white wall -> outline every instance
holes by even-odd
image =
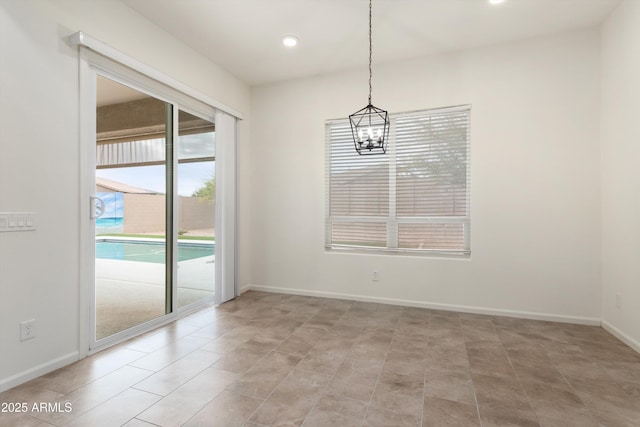
[[[603,25],[602,34],[602,228],[603,249],[602,280],[603,287],[602,306],[604,326],[621,337],[640,352],[640,179],[637,174],[640,169],[640,52],[637,45],[640,38],[640,1],[628,0],[620,5]],[[621,307],[616,308],[616,294],[620,295]]]
[[[66,36],[81,30],[132,57],[245,114],[248,119],[250,93],[247,86],[152,24],[119,2],[105,0],[1,0],[0,9],[0,211],[37,211],[37,232],[0,233],[0,391],[32,376],[73,360],[79,349],[79,286],[88,286],[79,280],[79,187],[80,183],[78,121],[78,52],[65,43]],[[19,342],[19,321],[37,319],[37,339]],[[244,120],[239,130],[241,156],[246,147],[249,133],[248,120]]]
[[[631,43],[638,38],[639,2],[626,0],[604,27],[602,112],[603,126],[600,133],[600,34],[593,30],[374,67],[374,104],[395,112],[470,103],[472,107],[472,258],[468,260],[334,253],[324,251],[324,119],[344,117],[366,104],[367,73],[364,69],[249,89],[242,83],[120,3],[107,0],[0,0],[0,211],[37,211],[37,232],[0,234],[0,390],[74,358],[78,351],[79,286],[79,229],[78,63],[76,50],[66,46],[63,38],[79,29],[246,115],[239,129],[239,191],[240,283],[245,287],[436,306],[597,323],[603,309],[608,325],[639,341],[640,299],[637,284],[640,271],[634,256],[638,238],[638,208],[632,172],[640,164],[636,134],[640,131],[632,112],[637,111],[639,58]],[[18,322],[36,317],[39,337],[31,341],[19,342]],[[603,139],[603,198],[600,194],[600,134]],[[623,295],[623,310],[613,309],[614,293]],[[381,282],[370,282],[372,269],[380,270]],[[601,302],[601,277],[605,284]]]
[[[595,29],[552,37],[374,67],[373,104],[397,112],[463,104],[472,105],[472,260],[458,260],[421,257],[328,253],[324,250],[324,119],[344,117],[367,104],[367,70],[360,70],[252,88],[251,125],[251,185],[249,233],[252,237],[251,268],[248,287],[297,293],[342,296],[349,295],[364,299],[523,315],[598,324],[600,313],[599,83],[599,33]],[[380,270],[380,282],[369,280],[373,269]]]

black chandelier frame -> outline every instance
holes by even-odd
[[[386,152],[390,123],[387,111],[374,106],[371,101],[372,97],[372,0],[369,0],[369,90],[368,105],[349,116],[353,139],[356,152],[361,155],[378,154],[385,154]]]

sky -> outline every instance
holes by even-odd
[[[165,193],[165,169],[164,165],[158,165],[156,166],[149,166],[131,167],[108,169],[100,169],[96,170],[96,176],[127,184],[133,186],[158,192]],[[184,163],[178,165],[178,194],[181,196],[190,196],[208,180],[215,176],[215,166],[213,161],[208,162]]]

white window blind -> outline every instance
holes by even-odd
[[[353,248],[408,252],[469,254],[470,250],[470,107],[464,106],[392,115],[387,155],[361,156],[355,152],[348,120],[329,121],[326,130],[327,148],[326,169],[326,248]]]

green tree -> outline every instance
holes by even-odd
[[[203,201],[213,202],[215,199],[215,177],[208,180],[198,189],[192,194],[192,197],[199,197]]]

